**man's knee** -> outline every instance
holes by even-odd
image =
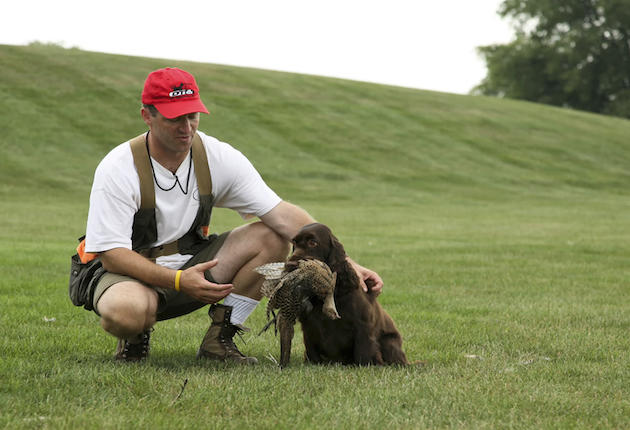
[[[285,239],[263,223],[259,221],[256,225],[261,244],[263,245],[263,249],[271,255],[280,259],[283,259],[287,257],[291,249],[290,242]]]
[[[157,305],[157,293],[153,290],[141,284],[128,282],[123,282],[113,285],[104,292],[97,304],[98,311],[101,316],[101,326],[108,332],[119,337],[123,337],[139,333],[149,328],[154,325],[156,321]]]

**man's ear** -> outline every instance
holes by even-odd
[[[151,126],[152,116],[150,112],[147,108],[143,107],[141,109],[141,115],[143,120],[147,125],[150,129]]]

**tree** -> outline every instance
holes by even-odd
[[[478,51],[485,60],[488,68],[488,76],[472,91],[475,93],[521,99],[630,118],[630,0],[505,0],[497,11],[502,18],[512,18],[516,31],[516,39],[509,44],[478,47]]]

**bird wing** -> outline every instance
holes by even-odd
[[[280,281],[284,273],[285,263],[283,262],[277,262],[273,263],[270,263],[254,268],[254,271],[262,275],[265,279],[261,287],[261,293],[266,297],[271,298],[276,292],[281,285]]]
[[[270,263],[254,268],[254,271],[264,276],[266,280],[277,279],[281,278],[285,268],[285,262],[276,262],[274,263]]]

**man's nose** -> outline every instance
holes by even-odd
[[[190,119],[185,117],[183,118],[182,118],[179,124],[179,127],[181,131],[188,132],[192,130],[192,123]]]

